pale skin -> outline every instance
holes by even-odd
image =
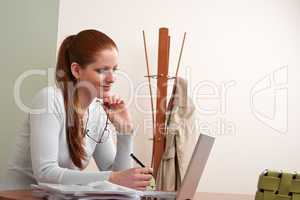
[[[78,115],[83,115],[92,101],[95,97],[102,98],[104,103],[104,107],[110,120],[116,128],[118,132],[126,134],[132,134],[133,130],[133,125],[131,117],[124,100],[116,95],[112,94],[110,90],[116,79],[114,72],[118,69],[118,52],[115,48],[103,50],[97,54],[95,61],[84,68],[83,68],[77,63],[71,63],[71,70],[73,75],[79,82],[86,83],[87,87],[79,87],[78,92],[79,100],[81,108]],[[146,167],[144,168],[133,168],[126,170],[112,172],[108,181],[121,185],[140,190],[145,190],[148,185],[149,187],[153,171],[151,168]]]

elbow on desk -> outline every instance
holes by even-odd
[[[33,167],[33,174],[37,182],[44,183],[49,183],[60,184],[62,179],[63,171],[66,169],[61,168],[56,164],[54,164],[50,163],[52,164],[47,164],[39,166]]]

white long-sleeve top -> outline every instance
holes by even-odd
[[[97,143],[88,137],[84,137],[84,147],[86,152],[87,158],[84,164],[85,168],[88,164],[90,160],[93,156],[100,172],[88,172],[79,170],[73,163],[69,154],[65,127],[66,119],[62,91],[54,85],[43,89],[33,98],[32,108],[35,112],[39,109],[46,109],[40,112],[28,114],[25,121],[17,135],[16,143],[12,159],[9,164],[7,176],[4,184],[6,189],[24,188],[28,188],[31,183],[41,182],[67,184],[85,184],[96,181],[107,180],[112,170],[114,171],[126,169],[133,166],[132,160],[129,156],[133,149],[132,135],[128,135],[117,133],[117,146],[113,140],[113,134],[108,134],[108,139],[103,143]],[[99,138],[105,126],[106,118],[106,114],[99,102],[94,100],[89,107],[89,120],[87,121],[85,129],[89,131],[89,135],[93,138]],[[109,125],[110,132],[115,131]],[[88,117],[86,112],[85,119]]]

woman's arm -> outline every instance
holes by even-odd
[[[144,190],[150,185],[150,181],[152,177],[151,175],[153,172],[151,168],[132,168],[133,164],[132,158],[129,156],[132,151],[132,135],[122,135],[118,134],[117,137],[117,153],[115,153],[115,145],[111,137],[104,143],[98,144],[94,153],[94,156],[96,163],[100,170],[113,170],[109,178],[109,181],[117,184],[136,189],[140,190]]]
[[[46,88],[39,92],[37,96],[34,99],[34,108],[47,108],[46,112],[39,114],[30,114],[30,119],[31,139],[30,137],[32,167],[35,178],[39,182],[66,184],[86,184],[91,182],[109,179],[111,173],[110,171],[102,172],[87,172],[69,169],[60,167],[58,163],[59,152],[59,134],[61,129],[65,128],[63,123],[62,114],[63,108],[60,102],[58,102],[58,95],[53,88]]]
[[[117,137],[117,150],[116,152],[114,141],[113,143],[112,135],[109,136],[108,140],[103,143],[97,144],[94,154],[94,158],[97,165],[100,170],[111,170],[116,171],[128,169],[133,167],[133,162],[131,158],[130,157],[130,153],[134,152],[133,151],[133,136],[131,135],[124,135],[118,134]]]

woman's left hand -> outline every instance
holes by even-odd
[[[116,96],[117,95],[112,95],[110,96],[106,96],[103,98],[104,108],[109,118],[109,119],[113,124],[118,132],[126,134],[131,134],[133,131],[133,125],[132,120],[125,103],[121,98]]]

